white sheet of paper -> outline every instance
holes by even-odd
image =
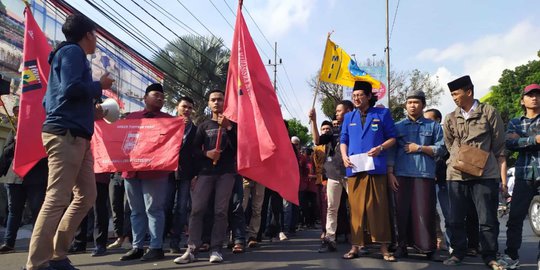
[[[350,161],[354,164],[354,167],[352,168],[352,172],[355,173],[366,171],[374,170],[375,168],[373,158],[367,155],[367,153],[361,153],[363,154],[358,154],[349,156]]]

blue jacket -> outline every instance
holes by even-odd
[[[47,90],[43,100],[43,104],[46,114],[46,118],[44,124],[44,130],[54,129],[69,130],[73,133],[92,137],[94,130],[94,100],[100,98],[102,94],[100,82],[93,82],[90,64],[83,49],[78,44],[65,42],[60,45],[49,57],[49,62],[51,65]]]
[[[395,137],[395,131],[394,122],[388,109],[372,107],[368,109],[365,124],[362,126],[361,117],[361,112],[356,109],[346,114],[342,126],[340,143],[348,145],[348,156],[365,153],[374,147],[379,146],[387,140]],[[375,169],[367,172],[370,174],[386,174],[387,169],[386,150],[381,152],[378,156],[373,158],[374,160]],[[347,168],[346,173],[347,176],[353,176],[351,168]]]
[[[444,156],[447,152],[444,143],[442,128],[440,124],[434,121],[421,117],[416,121],[412,121],[408,117],[396,123],[396,144],[389,150],[388,157],[388,165],[394,165],[394,174],[397,176],[435,179],[436,163],[436,158]],[[413,153],[407,154],[404,149],[406,143],[415,143],[419,145],[432,147],[435,156],[431,157],[423,153]]]

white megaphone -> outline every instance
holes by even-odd
[[[103,110],[103,115],[104,115],[103,119],[108,123],[110,124],[116,121],[120,118],[120,109],[118,104],[115,100],[111,98],[107,98],[104,102],[100,104]]]

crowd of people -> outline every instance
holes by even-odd
[[[94,249],[90,256],[101,256],[129,241],[132,248],[119,259],[148,261],[164,259],[166,240],[171,252],[181,254],[173,263],[184,264],[196,261],[200,252],[210,252],[209,262],[218,263],[224,261],[222,250],[226,245],[234,253],[242,253],[247,248],[256,248],[263,240],[284,241],[294,236],[299,228],[315,230],[320,223],[321,232],[319,252],[337,252],[337,236],[343,235],[351,245],[351,249],[342,255],[343,259],[353,259],[368,253],[370,245],[379,248],[384,261],[395,262],[414,251],[450,266],[461,264],[466,256],[479,254],[490,269],[514,269],[518,267],[523,225],[529,203],[537,193],[540,177],[540,85],[532,84],[523,89],[521,100],[523,115],[505,124],[495,108],[474,99],[474,84],[468,75],[447,83],[457,108],[443,119],[438,109],[426,109],[426,95],[419,89],[408,92],[405,100],[406,118],[395,122],[388,109],[375,106],[376,97],[370,83],[355,81],[351,100],[342,100],[335,108],[335,119],[323,121],[319,130],[315,109],[309,112],[313,146],[302,146],[299,138],[292,135],[291,142],[296,158],[282,161],[297,163],[300,171],[299,206],[283,200],[280,194],[263,186],[254,179],[244,178],[236,172],[237,125],[223,116],[224,91],[210,90],[206,98],[211,117],[200,124],[191,120],[194,101],[186,96],[179,100],[176,110],[185,123],[177,171],[140,171],[94,174],[90,143],[94,130],[94,120],[102,117],[104,111],[97,102],[103,89],[109,89],[114,82],[107,74],[93,82],[86,55],[94,53],[96,46],[95,24],[83,15],[69,15],[62,29],[67,39],[50,56],[51,72],[47,91],[43,102],[47,116],[41,133],[48,157],[39,162],[22,180],[15,175],[10,166],[16,141],[11,136],[4,148],[0,161],[0,169],[14,180],[6,184],[9,200],[9,217],[1,253],[13,251],[26,199],[35,221],[25,269],[75,269],[67,254],[86,251],[88,227],[93,228]],[[515,168],[515,184],[508,222],[506,249],[498,249],[499,223],[497,216],[499,196],[508,194],[506,155],[509,151],[519,153]],[[170,114],[162,112],[165,96],[162,84],[154,83],[146,88],[143,110],[131,113],[125,118],[172,118]],[[108,243],[109,208],[111,212],[116,241]],[[181,245],[183,236],[187,236],[185,251]],[[445,260],[440,254],[450,252]]]

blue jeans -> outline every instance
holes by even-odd
[[[32,216],[32,223],[34,223],[45,197],[46,181],[42,181],[42,184],[37,183],[33,184],[25,181],[21,184],[5,184],[8,197],[8,214],[5,234],[4,239],[4,243],[10,247],[14,247],[18,231],[21,224],[21,221],[26,201],[28,200],[28,204],[30,208]]]
[[[498,199],[498,181],[495,179],[477,179],[479,180],[457,181],[448,181],[448,185],[450,204],[450,219],[449,223],[451,232],[451,247],[454,249],[452,254],[460,259],[464,259],[467,248],[467,231],[465,222],[469,205],[469,200],[473,200],[478,217],[480,233],[480,241],[482,257],[485,263],[496,259],[498,248],[499,222],[497,217]]]
[[[246,225],[244,211],[242,204],[243,204],[243,180],[241,176],[237,175],[236,174],[233,189],[233,193],[230,200],[229,215],[229,222],[232,232],[233,239],[235,244],[240,244],[245,245],[246,237]]]
[[[170,205],[172,216],[171,243],[177,245],[181,238],[181,235],[183,231],[185,226],[188,225],[188,216],[190,200],[190,194],[191,180],[176,179],[173,183],[169,183],[171,191],[171,195],[170,201],[172,205]]]
[[[296,230],[299,218],[300,212],[299,206],[296,205],[284,200],[283,202],[284,210],[283,209],[284,217],[284,231],[288,232],[289,233],[296,233]]]
[[[168,177],[164,177],[159,179],[153,179],[147,180],[134,178],[126,179],[125,184],[126,193],[131,210],[131,221],[133,237],[133,247],[142,249],[144,245],[144,241],[147,231],[150,233],[150,249],[161,249],[162,247],[165,219],[165,207]]]
[[[448,187],[446,182],[442,184],[437,183],[436,188],[437,186],[437,195],[442,214],[445,220],[445,234],[447,245],[451,244],[450,243],[450,235],[449,224],[450,212],[449,214],[450,208],[449,202]]]

